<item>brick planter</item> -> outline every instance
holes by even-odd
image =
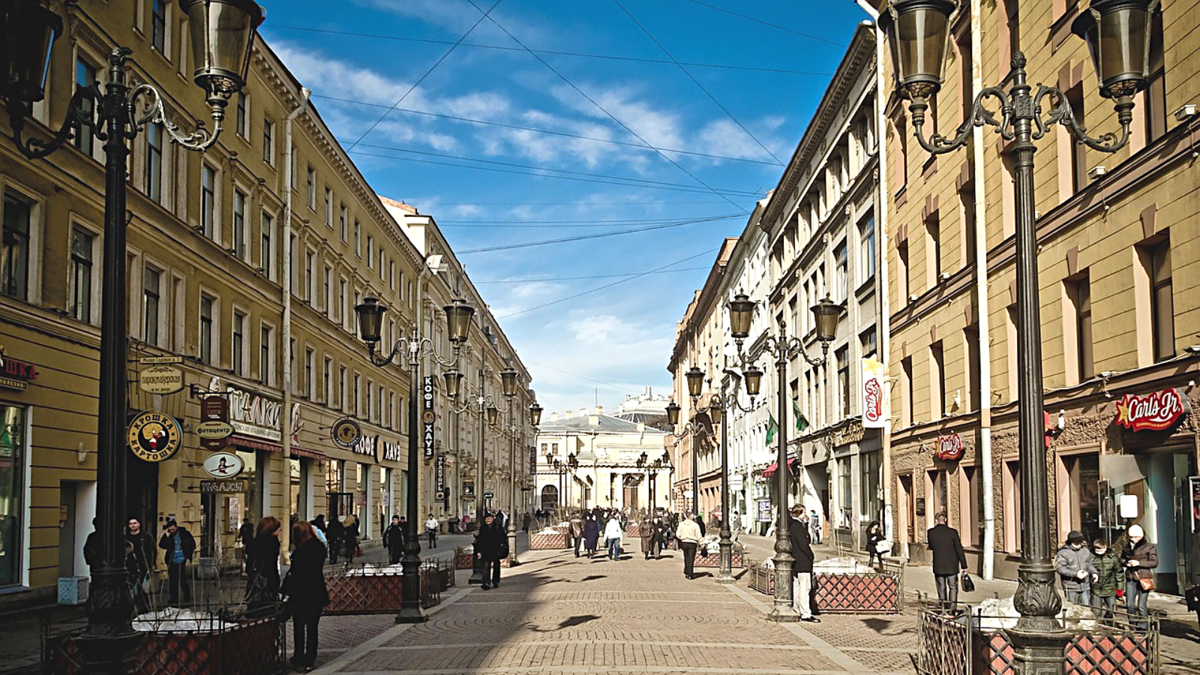
[[[567,542],[568,538],[566,532],[558,532],[554,534],[531,533],[529,535],[529,550],[559,550],[568,548]]]
[[[900,583],[897,575],[888,573],[844,574],[819,574],[815,575],[814,581],[816,588],[814,610],[824,613],[897,613],[900,609]]]
[[[697,554],[695,559],[694,566],[700,568],[719,568],[719,563],[720,557],[718,552],[717,554],[705,555]],[[731,568],[742,568],[744,565],[744,560],[743,553],[737,552],[732,552],[732,559]]]

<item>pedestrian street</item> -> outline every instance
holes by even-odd
[[[488,591],[466,585],[467,571],[459,571],[459,585],[447,591],[422,625],[394,625],[390,616],[328,617],[322,621],[322,646],[315,673],[379,673],[436,674],[467,673],[760,673],[764,674],[913,673],[910,653],[917,643],[913,616],[824,616],[820,624],[776,624],[765,619],[771,598],[749,590],[745,578],[728,587],[715,583],[715,569],[698,569],[695,581],[684,579],[679,551],[665,551],[662,560],[646,560],[628,538],[620,561],[575,556],[569,551],[523,553],[526,563],[506,574],[500,586]]]

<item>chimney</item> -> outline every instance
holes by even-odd
[[[572,412],[569,408],[564,411],[564,420],[568,420],[572,419]]]
[[[645,424],[642,422],[638,422],[637,425],[637,432],[641,433],[645,431]]]
[[[589,425],[592,426],[599,426],[600,420],[599,415],[591,415],[588,417]]]
[[[597,405],[595,414],[598,415],[603,415],[604,413],[603,406]]]
[[[558,417],[558,413],[556,412],[551,412],[550,418],[550,422],[557,422]]]

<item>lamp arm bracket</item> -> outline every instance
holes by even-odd
[[[1106,153],[1115,153],[1125,146],[1129,138],[1134,103],[1132,97],[1124,96],[1117,99],[1115,105],[1120,125],[1120,132],[1108,132],[1096,137],[1090,136],[1085,128],[1075,118],[1072,108],[1063,93],[1056,87],[1040,85],[1034,97],[1035,110],[1033,138],[1037,140],[1043,138],[1050,127],[1059,124],[1067,128],[1076,141],[1082,143],[1092,149]],[[1043,99],[1051,105],[1048,113],[1044,118],[1042,113]]]
[[[399,353],[401,349],[401,345],[404,341],[402,338],[395,343],[389,355],[385,357],[380,352],[376,352],[374,343],[369,343],[368,346],[370,360],[376,367],[384,367],[392,363]]]
[[[222,129],[223,110],[213,107],[212,114],[214,122],[213,131],[209,131],[200,124],[195,132],[188,134],[182,133],[177,125],[167,117],[162,95],[156,88],[148,84],[140,84],[131,91],[128,104],[130,116],[135,122],[130,134],[141,131],[149,123],[161,123],[172,141],[189,150],[203,152],[214,145]]]
[[[106,135],[98,129],[93,117],[94,113],[85,113],[84,102],[90,102],[92,112],[97,109],[102,96],[97,85],[78,88],[69,102],[66,119],[50,140],[44,141],[34,138],[26,139],[23,134],[25,117],[31,112],[29,104],[12,100],[7,103],[7,107],[12,131],[11,137],[17,147],[28,159],[35,160],[45,158],[62,147],[66,142],[74,138],[74,134],[82,125],[91,128],[98,139],[106,141]]]
[[[1006,140],[1010,140],[1014,137],[1010,125],[1012,117],[1012,108],[1003,90],[996,87],[989,87],[980,91],[972,105],[970,117],[959,126],[951,139],[936,133],[927,139],[922,131],[929,104],[925,97],[915,97],[911,100],[909,108],[913,123],[915,138],[923,149],[934,155],[945,154],[962,148],[969,142],[974,127],[992,126]],[[996,112],[990,111],[984,102],[989,98],[994,98],[999,104],[999,120]]]

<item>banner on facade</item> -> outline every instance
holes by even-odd
[[[432,459],[434,455],[435,436],[434,429],[435,414],[434,409],[434,376],[425,376],[423,382],[422,395],[423,410],[422,414],[423,436],[423,448],[425,460]]]
[[[1115,424],[1135,432],[1147,430],[1154,431],[1164,431],[1173,426],[1188,410],[1188,399],[1176,389],[1172,388],[1143,395],[1127,394],[1116,405],[1117,417]]]
[[[886,376],[886,369],[883,363],[869,357],[862,360],[862,384],[860,394],[860,401],[862,412],[862,428],[883,428],[887,426],[889,415],[888,399],[885,388]]]
[[[537,454],[536,447],[532,446],[528,448],[529,454],[529,474],[532,476],[537,474]]]
[[[442,493],[445,488],[445,463],[446,457],[444,453],[438,453],[435,466],[435,475],[436,489],[438,493]]]

